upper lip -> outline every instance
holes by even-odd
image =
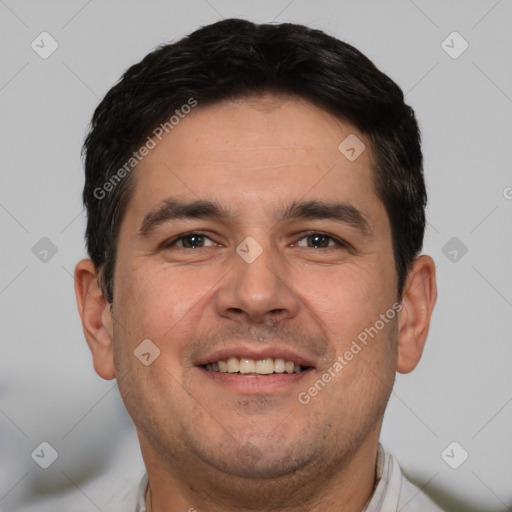
[[[280,358],[286,361],[291,361],[298,365],[306,367],[314,367],[315,365],[311,357],[304,354],[300,354],[289,348],[275,346],[261,347],[257,347],[239,344],[235,346],[227,347],[210,352],[199,358],[195,364],[197,366],[202,366],[206,364],[228,359],[231,357],[252,359],[253,360],[260,360],[270,358],[276,359]]]

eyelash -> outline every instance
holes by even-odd
[[[207,235],[201,232],[195,231],[191,231],[182,234],[174,238],[167,241],[162,244],[162,248],[166,249],[170,248],[176,244],[178,242],[182,240],[195,235],[205,237],[203,238],[208,238],[211,240]],[[183,247],[183,249],[189,249],[187,248]]]
[[[303,233],[299,241],[310,236],[318,235],[324,237],[333,241],[338,247],[343,248],[349,248],[352,246],[343,240],[333,236],[328,233],[320,231],[308,231]],[[325,249],[333,249],[337,247],[328,247]]]
[[[351,248],[350,244],[327,233],[320,231],[308,231],[303,233],[296,243],[301,240],[308,237],[312,236],[317,235],[327,238],[335,242],[336,245],[341,248]],[[182,240],[195,235],[207,238],[212,241],[209,236],[201,232],[197,231],[191,231],[182,234],[172,239],[167,241],[162,244],[162,249],[168,249],[176,245],[176,243]],[[191,248],[182,247],[183,249],[196,250]],[[326,247],[325,249],[332,249],[336,247]]]

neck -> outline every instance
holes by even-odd
[[[243,478],[223,473],[197,460],[190,463],[183,461],[179,464],[171,465],[168,460],[164,461],[149,449],[147,441],[141,438],[141,446],[149,478],[149,486],[147,498],[148,512],[176,512],[181,511],[236,512],[340,512],[361,512],[370,498],[375,485],[378,432],[377,437],[369,436],[361,446],[330,464],[326,464],[321,460],[316,460],[305,467],[275,479],[261,479]]]

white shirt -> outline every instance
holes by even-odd
[[[362,512],[444,512],[433,501],[418,488],[405,478],[396,459],[390,454],[384,451],[383,447],[379,444],[377,459],[377,473],[378,483],[369,501]]]
[[[419,489],[406,479],[402,473],[399,465],[394,457],[388,453],[379,444],[377,459],[377,473],[378,483],[369,501],[362,512],[444,512],[433,502]],[[148,477],[146,473],[140,482],[137,494],[137,506],[134,512],[147,512],[145,499],[148,483]]]

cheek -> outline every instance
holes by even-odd
[[[116,324],[114,340],[114,353],[119,386],[127,409],[144,431],[151,431],[151,425],[145,416],[144,411],[157,411],[161,406],[163,395],[174,398],[166,400],[166,407],[171,410],[186,399],[182,386],[184,368],[178,363],[183,347],[194,333],[199,309],[198,304],[205,290],[198,290],[195,283],[178,271],[170,270],[147,265],[124,267],[120,263],[116,277],[115,296]],[[149,366],[140,357],[145,353],[149,353]],[[144,350],[139,350],[139,346],[145,346]],[[159,393],[155,393],[154,389],[160,389]],[[147,338],[152,342],[147,345]]]
[[[124,273],[120,265],[119,278],[116,294],[119,299],[118,320],[126,324],[126,331],[121,336],[131,338],[131,344],[137,344],[144,339],[149,338],[159,347],[167,358],[178,352],[194,332],[204,302],[220,279],[219,272],[207,269],[193,271],[177,268],[170,269],[164,265],[147,264],[133,267]]]
[[[301,295],[304,306],[312,313],[313,318],[322,323],[327,335],[339,349],[348,343],[364,329],[374,324],[381,314],[392,306],[392,286],[383,280],[381,270],[378,266],[372,267],[364,266],[351,263],[327,272],[325,268],[304,273],[300,276],[295,276],[296,283],[303,283],[297,291]]]

